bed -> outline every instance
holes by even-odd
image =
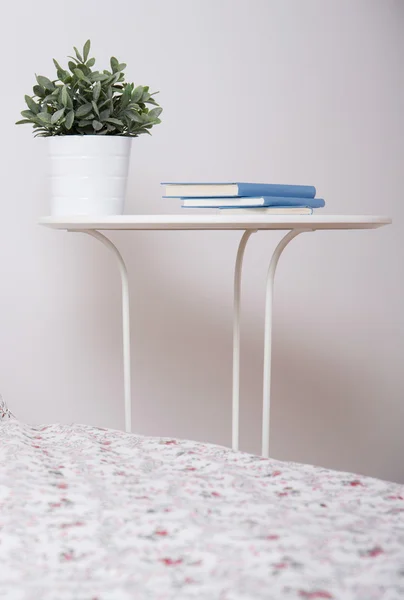
[[[3,406],[0,412],[0,596],[9,600],[144,600],[185,599],[212,600],[404,600],[404,485],[311,466],[267,459],[213,445],[166,438],[152,438],[84,425],[54,425],[30,426],[20,422]]]

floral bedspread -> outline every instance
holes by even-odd
[[[82,425],[27,426],[12,418],[0,422],[0,598],[10,600],[272,600],[404,600],[404,485],[304,465],[268,460],[212,445],[172,439],[158,439]]]

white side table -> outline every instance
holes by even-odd
[[[105,244],[116,256],[120,270],[122,286],[123,342],[125,420],[126,431],[131,432],[131,396],[130,341],[129,288],[126,265],[116,246],[100,231],[117,230],[240,230],[244,231],[239,245],[236,259],[234,281],[233,354],[232,411],[232,448],[237,451],[239,444],[239,391],[240,369],[240,307],[241,275],[244,252],[249,237],[257,231],[278,230],[287,230],[288,232],[277,246],[270,261],[266,286],[263,392],[262,433],[262,456],[269,457],[270,409],[272,313],[274,277],[277,264],[282,251],[292,239],[301,233],[319,230],[354,229],[373,229],[392,223],[390,218],[377,216],[335,215],[289,216],[251,215],[184,215],[130,215],[107,217],[87,217],[83,216],[47,217],[40,219],[40,224],[56,229],[89,234]]]

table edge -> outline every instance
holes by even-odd
[[[210,215],[206,216],[196,215],[192,217],[181,215],[148,215],[122,215],[110,217],[78,217],[72,216],[58,217],[46,216],[39,219],[37,224],[53,229],[79,231],[88,229],[109,230],[193,230],[197,229],[208,230],[224,230],[255,229],[259,230],[294,229],[298,228],[311,230],[322,229],[372,229],[392,224],[392,219],[386,216],[370,215],[314,215],[303,218],[299,216],[289,216],[285,218],[280,215],[269,216],[237,215],[232,215],[231,219],[216,215]]]

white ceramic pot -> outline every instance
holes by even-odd
[[[48,138],[48,144],[50,163],[50,175],[51,215],[55,216],[82,215],[118,215],[123,214],[132,138],[120,136],[78,135],[71,136],[56,136]]]

